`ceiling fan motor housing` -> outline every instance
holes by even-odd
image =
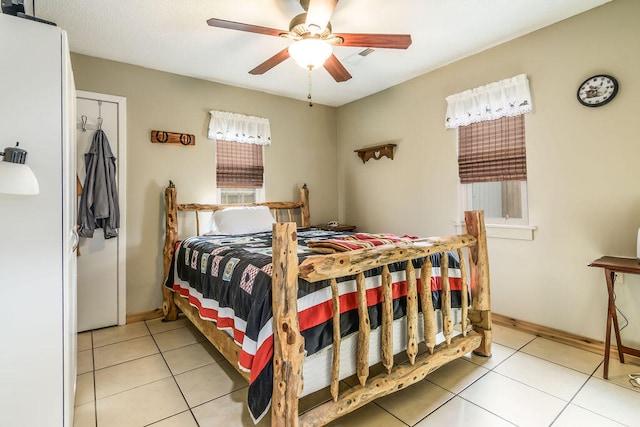
[[[289,27],[289,31],[299,36],[300,38],[311,37],[311,36],[316,37],[309,29],[306,24],[307,12],[298,15],[293,18],[290,22]],[[328,22],[326,27],[322,33],[318,34],[317,33],[317,37],[324,39],[331,34],[332,28],[330,22]]]

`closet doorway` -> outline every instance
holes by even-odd
[[[94,135],[99,127],[104,131],[116,160],[116,183],[118,190],[118,199],[120,211],[120,227],[118,231],[118,237],[105,239],[103,229],[99,228],[95,229],[93,238],[80,238],[79,253],[77,260],[77,316],[79,332],[116,325],[124,325],[126,321],[126,153],[126,98],[122,97],[83,91],[76,91],[76,113],[77,173],[79,185],[84,186],[86,174],[85,155],[90,149]]]

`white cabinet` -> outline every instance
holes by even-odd
[[[40,193],[34,196],[13,196],[0,194],[0,283],[4,300],[0,312],[0,412],[2,425],[41,426],[72,426],[76,370],[76,258],[73,252],[75,217],[75,144],[71,143],[75,124],[73,110],[75,99],[66,36],[60,28],[0,14],[0,151],[20,141],[20,147],[28,151],[27,162],[39,181]]]

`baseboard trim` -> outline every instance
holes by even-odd
[[[159,308],[157,309],[139,313],[129,314],[126,317],[126,324],[134,323],[141,321],[151,320],[163,317],[163,310]]]
[[[511,328],[534,335],[549,339],[557,342],[569,345],[588,351],[601,355],[604,355],[605,344],[603,342],[555,329],[528,322],[494,313],[492,313],[492,319],[495,324]],[[618,357],[616,346],[611,345],[611,357]]]

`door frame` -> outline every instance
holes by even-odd
[[[117,105],[118,126],[118,152],[117,165],[119,204],[121,214],[120,217],[120,226],[118,236],[118,292],[118,325],[126,325],[126,156],[127,150],[126,131],[127,127],[126,118],[126,99],[125,97],[86,91],[76,90],[76,99],[84,99],[92,101],[100,101],[114,103]]]

